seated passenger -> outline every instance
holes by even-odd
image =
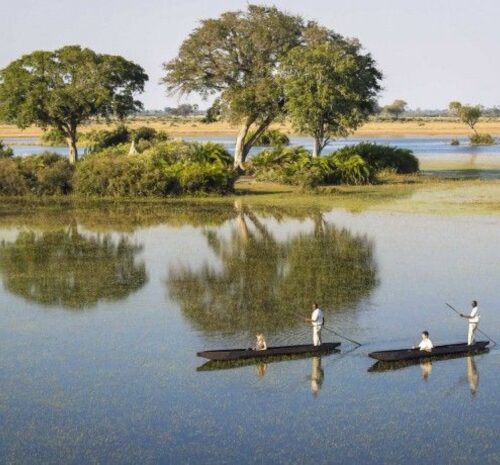
[[[267,346],[264,335],[259,333],[259,334],[256,335],[256,342],[254,348],[253,346],[253,350],[257,350],[258,351],[263,350],[267,350]]]
[[[419,350],[429,352],[431,352],[433,348],[433,344],[431,340],[429,339],[429,335],[428,331],[423,331],[421,335],[422,339],[419,345],[418,346]]]

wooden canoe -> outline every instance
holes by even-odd
[[[250,349],[234,349],[214,350],[202,351],[197,353],[197,356],[213,360],[224,361],[246,359],[263,358],[288,355],[305,354],[309,354],[313,355],[327,353],[336,349],[342,343],[338,342],[331,343],[323,343],[319,346],[307,345],[279,346],[273,347],[268,347],[267,350],[263,350],[259,351]]]
[[[371,358],[381,361],[390,362],[396,361],[413,360],[458,354],[472,354],[484,350],[489,343],[489,341],[479,341],[474,344],[469,346],[467,343],[462,343],[436,346],[429,352],[416,349],[403,349],[379,351],[368,354]]]

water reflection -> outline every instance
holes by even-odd
[[[467,377],[471,395],[474,397],[477,391],[479,383],[479,376],[474,356],[470,356],[466,358],[467,366]]]
[[[427,381],[432,372],[432,361],[430,360],[422,360],[420,363],[421,372],[422,380]]]
[[[322,361],[321,357],[313,357],[311,360],[311,367],[310,386],[311,392],[315,398],[321,389],[324,379],[324,371],[321,365],[321,361]]]
[[[268,364],[264,362],[261,361],[257,363],[255,367],[255,372],[256,376],[258,379],[262,379],[265,375],[267,371]]]
[[[143,287],[147,280],[145,264],[136,260],[136,255],[142,247],[132,244],[125,236],[114,242],[109,235],[87,237],[78,232],[78,227],[74,224],[68,228],[39,234],[32,231],[20,232],[14,242],[2,242],[0,246],[0,270],[5,289],[30,301],[46,305],[61,305],[66,308],[77,309],[94,306],[101,300],[120,300]]]
[[[167,284],[171,297],[179,303],[184,314],[194,325],[206,332],[260,331],[266,333],[291,328],[303,323],[297,319],[297,312],[309,311],[312,300],[320,301],[327,315],[344,310],[353,311],[361,300],[368,297],[377,284],[377,271],[373,253],[373,245],[365,236],[355,235],[325,222],[319,211],[309,215],[315,224],[311,232],[300,232],[293,234],[286,241],[279,241],[264,219],[247,207],[236,204],[237,215],[231,226],[229,237],[224,237],[220,230],[210,229],[206,231],[207,244],[217,257],[217,261],[208,260],[199,268],[182,265],[170,269]]]

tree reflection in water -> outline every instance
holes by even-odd
[[[136,255],[142,248],[131,243],[124,236],[117,242],[113,241],[109,235],[90,237],[86,237],[78,232],[75,224],[67,230],[39,233],[31,232],[21,232],[13,243],[3,242],[0,246],[0,270],[5,288],[12,293],[41,304],[50,305],[60,305],[72,309],[79,309],[96,305],[101,300],[115,300],[122,299],[141,288],[147,281],[145,264],[136,262]]]
[[[262,219],[248,208],[236,204],[237,214],[230,237],[225,239],[218,231],[209,230],[206,234],[208,244],[219,259],[219,263],[205,262],[201,268],[197,269],[182,265],[170,270],[167,284],[171,297],[179,303],[185,316],[197,327],[208,333],[247,331],[274,332],[304,324],[297,317],[297,312],[309,312],[311,301],[319,301],[328,315],[341,310],[355,308],[363,298],[367,298],[377,284],[377,272],[373,254],[373,245],[366,237],[355,235],[326,223],[319,212],[309,216],[314,220],[314,230],[308,233],[299,233],[286,241],[278,241]]]

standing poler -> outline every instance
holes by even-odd
[[[468,320],[469,325],[468,330],[468,345],[473,345],[475,342],[475,337],[480,317],[478,306],[478,301],[474,300],[471,305],[472,305],[472,309],[470,315],[468,316],[461,313],[460,316]]]
[[[321,346],[321,330],[324,323],[324,316],[322,311],[319,307],[317,303],[314,303],[312,307],[313,311],[310,319],[305,320],[312,323],[313,331],[313,346]]]

